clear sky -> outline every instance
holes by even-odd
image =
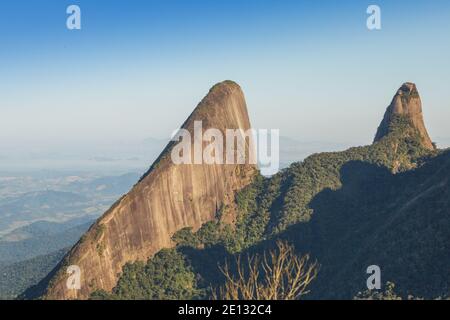
[[[396,90],[405,81],[415,82],[422,97],[426,122],[432,137],[442,146],[450,144],[450,2],[446,0],[349,1],[313,0],[304,1],[224,0],[115,0],[72,0],[0,1],[0,145],[13,144],[27,147],[34,144],[96,144],[167,136],[181,124],[212,85],[227,78],[238,82],[244,89],[253,126],[257,128],[280,128],[282,135],[306,141],[314,140],[344,142],[350,145],[370,144],[385,110]],[[370,3],[381,6],[382,30],[370,32],[366,27],[366,9]],[[82,30],[66,29],[66,7],[71,4],[79,4],[82,14]]]

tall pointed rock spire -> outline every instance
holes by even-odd
[[[65,258],[55,269],[38,287],[47,299],[87,299],[92,292],[99,289],[109,291],[115,286],[123,266],[128,262],[145,261],[163,248],[173,247],[172,235],[182,228],[191,227],[195,230],[207,222],[215,219],[217,208],[234,205],[234,193],[249,184],[256,173],[256,167],[247,160],[245,164],[185,164],[177,165],[172,162],[170,155],[175,143],[170,143],[150,169],[132,189],[112,206],[89,230],[69,252]],[[244,95],[240,87],[232,81],[225,81],[214,86],[181,127],[194,135],[195,122],[202,121],[204,130],[212,128],[225,132],[226,129],[241,129],[245,131],[251,128]],[[68,277],[66,270],[69,265],[78,266],[81,273],[80,290],[67,288],[66,284]]]
[[[416,129],[420,136],[422,145],[427,149],[433,150],[435,148],[426,129],[423,117],[421,100],[416,85],[413,83],[407,82],[402,85],[395,95],[391,103],[388,107],[376,134],[374,142],[377,142],[390,133],[392,123],[395,117],[400,116],[408,119],[411,125]]]

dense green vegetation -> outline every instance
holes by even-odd
[[[429,298],[449,295],[450,287],[448,268],[450,264],[450,233],[449,227],[450,195],[450,153],[427,150],[422,147],[420,135],[405,118],[399,117],[392,120],[388,135],[371,146],[352,148],[343,152],[315,154],[270,178],[256,177],[252,184],[236,195],[238,212],[235,227],[217,221],[208,223],[195,233],[185,228],[172,237],[179,244],[176,248],[160,253],[146,263],[138,262],[126,267],[112,295],[100,294],[95,297],[122,298],[209,298],[210,288],[224,283],[217,264],[222,264],[234,254],[260,252],[273,246],[277,239],[282,238],[293,244],[300,253],[308,253],[320,263],[321,267],[317,280],[313,283],[310,298],[352,298],[364,289],[367,276],[365,269],[373,264],[381,266],[383,281],[395,281],[398,297],[411,295]]]
[[[92,299],[106,299],[104,298],[117,299],[135,300],[152,299],[162,300],[171,299],[194,299],[200,295],[200,291],[196,287],[196,282],[195,275],[192,270],[186,262],[183,254],[173,249],[161,250],[154,258],[146,264],[141,262],[124,265],[123,274],[114,290],[112,296],[102,291],[93,292]]]
[[[92,294],[91,299],[124,299],[128,300],[157,299],[173,300],[178,299],[200,299],[208,297],[211,291],[210,285],[217,282],[221,277],[217,272],[217,258],[223,258],[227,251],[223,249],[216,253],[216,247],[221,246],[225,243],[231,243],[232,233],[230,226],[215,222],[205,223],[197,232],[193,233],[191,228],[182,229],[172,237],[178,244],[176,248],[162,250],[146,262],[140,262],[130,263],[124,266],[123,272],[116,286],[111,294],[101,291],[97,291]],[[194,257],[198,253],[202,253],[209,252],[205,257],[200,256]]]
[[[404,298],[397,294],[395,289],[396,285],[391,282],[387,282],[383,290],[367,290],[363,292],[358,293],[354,298],[356,300],[405,300],[403,299],[412,300],[425,300],[421,297],[415,297],[411,295]],[[438,297],[434,300],[450,300],[450,297]]]
[[[390,284],[383,291],[391,298],[406,298],[410,295],[432,298],[439,296],[447,296],[450,291],[450,280],[448,275],[450,235],[449,229],[450,190],[446,177],[450,176],[450,152],[431,151],[422,147],[420,136],[405,118],[397,117],[392,122],[387,136],[371,146],[352,148],[343,152],[315,154],[270,178],[256,177],[253,183],[236,195],[238,213],[235,227],[217,221],[208,223],[195,233],[190,229],[179,230],[172,238],[178,244],[176,248],[162,251],[147,262],[127,265],[112,295],[97,292],[94,298],[157,299],[210,299],[211,288],[222,285],[224,280],[218,268],[234,254],[260,252],[273,246],[276,239],[283,238],[294,244],[298,251],[311,254],[322,266],[317,280],[313,283],[310,298],[351,298],[364,289],[367,276],[365,269],[374,263],[381,267],[384,279],[395,281],[398,285],[395,295]],[[370,293],[376,298],[383,297],[383,293]]]

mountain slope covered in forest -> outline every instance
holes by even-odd
[[[146,262],[128,263],[112,293],[96,291],[91,298],[116,299],[205,299],[211,297],[211,288],[223,284],[224,278],[218,266],[223,264],[237,254],[256,254],[273,247],[277,239],[284,239],[293,244],[299,253],[309,253],[321,265],[318,277],[311,285],[310,299],[350,299],[366,289],[367,267],[371,265],[380,266],[382,283],[394,282],[400,295],[432,298],[450,295],[450,182],[450,151],[438,150],[432,145],[424,128],[420,100],[415,85],[405,84],[399,90],[387,110],[374,143],[368,146],[352,148],[342,152],[315,154],[270,178],[257,176],[252,183],[236,195],[238,214],[235,225],[226,225],[219,220],[205,224],[197,233],[186,227],[172,237],[178,244],[177,248],[163,250]],[[420,112],[408,112],[409,108],[417,109],[420,104]],[[402,104],[400,113],[398,103]]]
[[[168,246],[146,259],[128,259],[111,290],[98,287],[89,288],[91,299],[209,299],[214,288],[223,285],[225,280],[220,267],[238,255],[262,254],[276,245],[277,240],[282,239],[294,245],[299,254],[308,254],[320,264],[319,276],[312,282],[308,299],[351,299],[366,290],[367,266],[376,265],[380,267],[382,284],[395,283],[398,294],[403,297],[410,295],[427,299],[450,296],[449,257],[450,233],[450,151],[437,149],[430,139],[425,127],[420,98],[415,84],[406,83],[396,93],[384,116],[372,145],[351,148],[345,151],[314,154],[269,178],[254,174],[250,183],[236,191],[232,203],[217,207],[213,219],[202,224],[200,229],[187,225],[170,236],[176,247]],[[34,297],[43,290],[54,275],[50,274],[41,284],[28,290],[22,297]],[[235,211],[233,220],[223,219],[230,207]]]

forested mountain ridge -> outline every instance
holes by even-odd
[[[176,249],[163,250],[146,263],[127,264],[112,294],[97,291],[92,298],[123,299],[202,299],[211,297],[211,288],[221,285],[224,279],[218,265],[222,265],[236,254],[254,254],[272,247],[277,239],[284,239],[294,244],[299,253],[310,253],[321,265],[317,280],[312,283],[309,299],[351,299],[366,288],[367,266],[378,265],[382,271],[382,283],[395,282],[399,296],[406,298],[410,295],[429,299],[450,296],[450,246],[450,151],[438,150],[424,138],[429,135],[420,124],[422,119],[420,98],[415,85],[407,83],[401,87],[388,108],[372,145],[354,148],[341,152],[315,154],[270,178],[256,176],[253,183],[238,193],[236,199],[239,212],[235,226],[225,225],[219,221],[206,224],[196,233],[184,228],[173,237],[178,244]],[[412,100],[414,112],[409,112],[409,104]],[[399,113],[398,96],[402,105]]]
[[[10,300],[14,299],[32,284],[36,284],[51,271],[54,267],[62,258],[70,248],[66,248],[50,253],[33,257],[33,258],[17,262],[10,264],[6,264],[0,261],[0,300]]]

